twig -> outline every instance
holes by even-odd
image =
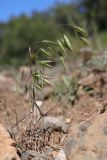
[[[11,127],[13,128],[17,126],[15,125],[17,125],[27,118],[29,115],[33,113],[34,112],[31,112],[29,113],[23,117],[23,118],[18,121],[17,120],[17,124],[15,124]]]
[[[29,90],[29,92],[31,97],[33,101],[33,108],[35,104],[39,112],[41,117],[44,117],[44,115],[36,102],[34,98],[31,94]]]
[[[48,110],[44,115],[45,118],[51,110],[52,111],[57,104],[55,104],[50,110],[49,108],[49,112]],[[44,117],[41,116],[36,123],[37,126],[38,122]]]
[[[26,115],[21,119],[18,121],[17,122],[17,123],[16,123],[12,126],[11,127],[11,128],[15,128],[17,124],[18,125],[19,125],[19,122],[20,123],[24,120],[31,114],[35,111],[32,111]],[[53,110],[56,105],[54,105],[51,109],[44,114],[44,117],[46,117],[51,110]],[[36,124],[39,122],[42,117],[42,115],[38,120]]]

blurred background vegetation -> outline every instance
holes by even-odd
[[[46,39],[53,40],[59,38],[57,37],[61,35],[63,29],[64,32],[71,32],[70,26],[64,25],[62,25],[61,30],[60,29],[61,24],[74,24],[79,26],[82,27],[87,30],[90,37],[90,38],[95,40],[98,42],[97,36],[103,40],[103,45],[107,43],[107,19],[106,21],[107,15],[107,1],[105,0],[77,0],[73,2],[68,4],[58,4],[44,12],[33,12],[31,16],[24,15],[24,14],[19,17],[14,17],[12,18],[8,21],[4,23],[5,22],[0,22],[0,64],[3,65],[9,65],[18,66],[22,64],[24,65],[29,63],[28,56],[29,56],[28,52],[28,48],[32,43]],[[74,41],[75,48],[79,46],[80,45]]]

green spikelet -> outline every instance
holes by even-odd
[[[60,56],[60,60],[62,64],[63,65],[65,70],[67,69],[65,64],[64,57],[62,56]]]
[[[51,57],[51,54],[44,49],[42,48],[40,49],[45,55],[46,53],[46,55]]]
[[[61,41],[57,40],[57,42],[59,46],[62,50],[65,54],[65,49]]]
[[[81,28],[77,26],[73,26],[76,32],[81,34],[82,36],[87,37],[87,34],[84,29]]]
[[[68,38],[65,34],[64,37],[65,47],[68,48],[72,53],[72,47]]]
[[[52,63],[54,61],[50,61],[44,60],[46,61],[39,61],[39,64],[46,67],[52,68],[52,66],[48,63]]]
[[[80,37],[80,39],[84,44],[89,45],[89,41],[85,38],[84,37]]]

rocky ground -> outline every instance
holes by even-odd
[[[90,70],[84,71],[87,73],[82,73],[81,70],[76,70],[70,74],[79,79],[79,86],[76,95],[75,104],[63,103],[66,101],[57,101],[57,99],[53,99],[53,90],[51,86],[46,86],[44,90],[44,104],[45,112],[49,111],[52,107],[52,109],[44,119],[43,117],[38,125],[31,125],[31,128],[28,127],[33,117],[29,116],[19,123],[19,121],[29,113],[31,109],[31,104],[28,95],[24,91],[25,86],[28,81],[27,77],[23,80],[20,75],[20,73],[16,75],[18,78],[11,72],[2,71],[0,74],[0,159],[3,160],[42,160],[44,159],[49,160],[53,159],[58,160],[105,160],[107,159],[107,112],[106,108],[107,106],[107,73],[104,71],[94,70]],[[60,79],[63,72],[60,71],[60,75],[55,76],[55,80]],[[11,135],[16,139],[12,140]],[[45,132],[42,131],[44,127]],[[5,130],[7,128],[8,132]],[[29,70],[25,69],[29,72]]]

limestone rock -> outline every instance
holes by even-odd
[[[67,140],[65,149],[68,160],[107,160],[107,112],[104,113],[99,115],[92,121],[94,122],[85,121],[78,124],[74,127],[71,128],[71,132],[70,135]]]
[[[46,130],[50,129],[51,131],[55,130],[59,130],[65,133],[66,133],[68,129],[66,123],[61,119],[60,118],[47,116],[47,117],[44,118],[44,129]]]
[[[0,126],[0,160],[20,160],[20,159],[17,154],[16,149],[13,145],[15,144],[14,140],[12,140],[9,134],[5,129],[1,123]]]

